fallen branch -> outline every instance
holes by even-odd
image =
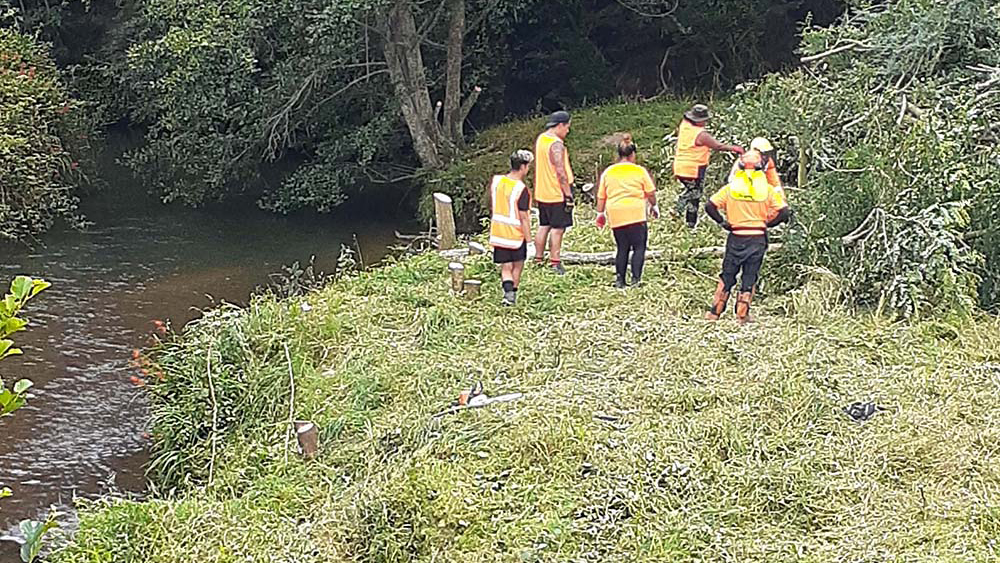
[[[838,53],[854,49],[862,46],[862,44],[857,42],[852,42],[836,47],[824,52],[799,58],[801,63],[808,63],[820,60]]]
[[[657,260],[661,259],[672,260],[710,258],[724,256],[725,246],[708,247],[694,248],[684,252],[671,252],[659,250],[651,250],[646,253],[646,260]],[[588,265],[611,265],[615,263],[616,251],[609,251],[593,253],[567,252],[563,251],[560,258],[564,264]],[[471,253],[465,248],[440,251],[439,255],[449,260],[457,260],[466,257]],[[779,242],[768,246],[768,251],[778,251],[782,246]],[[528,255],[534,255],[534,244],[528,244]]]

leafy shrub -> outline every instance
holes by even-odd
[[[82,221],[77,212],[78,199],[73,189],[86,178],[79,162],[89,147],[88,134],[92,129],[82,105],[71,98],[45,48],[29,37],[8,29],[0,29],[0,239],[22,240],[49,229],[58,218],[65,218],[76,224]]]
[[[745,86],[732,105],[726,128],[770,137],[783,151],[778,160],[786,180],[798,177],[800,148],[804,156],[804,184],[790,192],[798,220],[785,238],[790,250],[780,258],[786,265],[817,263],[844,276],[857,303],[885,307],[904,316],[951,309],[967,310],[974,306],[977,286],[986,305],[996,303],[998,275],[996,198],[1000,185],[986,149],[996,143],[995,123],[1000,119],[1000,54],[1000,7],[986,0],[952,3],[906,0],[874,6],[856,1],[840,23],[828,29],[808,28],[803,36],[804,68]],[[797,270],[786,269],[791,279]]]

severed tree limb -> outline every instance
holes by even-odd
[[[852,40],[851,42],[828,50],[824,52],[812,55],[806,56],[800,58],[800,63],[808,63],[817,61],[842,52],[855,49],[864,46],[860,43]]]
[[[656,260],[661,259],[672,260],[720,257],[724,254],[726,248],[722,246],[694,248],[686,252],[680,252],[656,250],[646,251],[646,260]],[[561,255],[562,262],[566,264],[589,265],[611,265],[615,263],[616,251],[611,251],[592,253],[586,253],[563,251]],[[469,249],[464,248],[439,251],[439,256],[451,260],[462,259],[470,254]],[[775,251],[781,248],[782,244],[776,243],[768,246],[768,251]],[[534,245],[528,244],[528,254],[532,255],[534,251]]]

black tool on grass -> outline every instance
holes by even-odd
[[[873,403],[864,403],[856,402],[843,409],[846,414],[854,421],[866,421],[883,408]]]

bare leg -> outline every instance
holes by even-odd
[[[565,229],[555,229],[551,229],[550,250],[550,261],[554,263],[561,263],[561,245],[565,231]]]
[[[501,278],[503,282],[509,281],[513,281],[516,287],[517,283],[514,272],[515,268],[515,263],[505,263],[501,265]],[[523,261],[516,264],[519,264],[523,266]],[[518,271],[517,277],[519,277],[520,272]]]
[[[544,258],[545,245],[551,228],[547,226],[539,226],[535,239],[535,255],[534,259],[540,263]]]
[[[511,266],[511,274],[513,283],[515,288],[519,288],[521,276],[524,266],[524,261],[514,263],[510,264]]]

